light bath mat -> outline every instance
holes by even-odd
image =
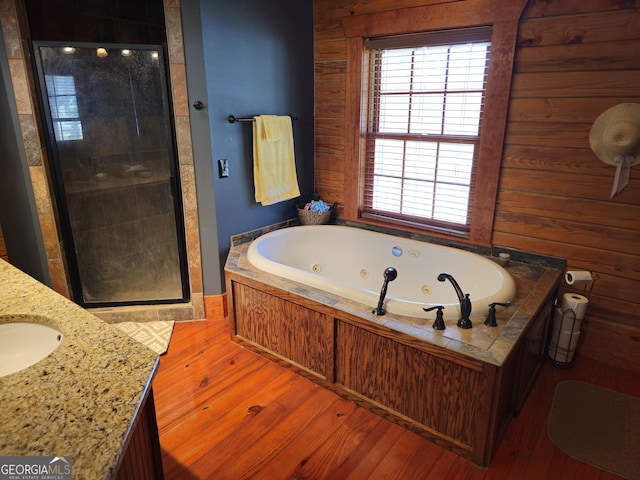
[[[155,321],[153,322],[128,322],[114,323],[113,325],[160,355],[166,352],[170,341],[174,325],[174,321]]]
[[[585,382],[569,380],[559,383],[556,389],[548,425],[548,434],[553,443],[566,454],[575,459],[631,480],[640,480],[640,398],[624,394]]]

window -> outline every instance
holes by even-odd
[[[519,18],[526,5],[526,0],[499,2],[492,0],[460,0],[343,17],[342,21],[347,39],[346,63],[347,67],[345,123],[344,200],[342,217],[346,220],[421,232],[427,231],[437,236],[452,237],[479,245],[490,245],[496,204]]]
[[[83,135],[82,126],[79,117],[75,83],[73,76],[59,75],[46,75],[45,78],[47,93],[55,135],[57,141],[76,140],[83,140]]]
[[[370,74],[368,90],[371,96],[368,102],[364,199],[363,212],[418,224],[424,223],[434,226],[453,224],[456,230],[468,231],[470,198],[473,188],[473,172],[478,149],[490,43],[490,29],[472,29],[433,34],[369,39],[364,45],[370,52]]]

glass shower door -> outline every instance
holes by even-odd
[[[80,305],[91,306],[177,302],[188,300],[188,289],[184,232],[166,76],[161,46],[69,45],[42,42],[33,45],[48,128],[49,152],[53,162],[54,186],[74,298]]]

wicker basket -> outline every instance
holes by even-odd
[[[333,213],[335,209],[335,204],[326,212],[319,212],[308,210],[304,210],[304,205],[298,205],[297,207],[299,220],[301,225],[320,225],[327,224],[330,220]]]

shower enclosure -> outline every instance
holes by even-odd
[[[182,302],[189,299],[186,252],[177,163],[163,47],[159,45],[108,45],[64,44],[56,42],[33,42],[33,51],[44,118],[47,126],[47,147],[58,215],[74,300],[82,306],[107,306]]]

